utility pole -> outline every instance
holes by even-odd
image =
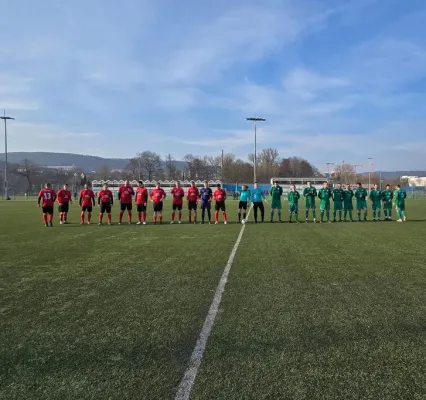
[[[258,181],[257,180],[257,127],[256,123],[259,122],[263,122],[267,120],[265,118],[253,117],[249,117],[245,119],[254,122],[254,168],[253,172],[254,182]]]
[[[328,162],[326,163],[327,167],[328,180],[330,180],[331,176],[330,175],[330,165],[334,165],[334,163],[330,162]]]
[[[8,157],[7,148],[7,121],[10,120],[14,120],[14,118],[6,116],[6,113],[4,109],[4,114],[0,119],[4,119],[4,126],[5,146],[5,153],[4,174],[4,197],[7,201],[9,199],[8,192],[8,188],[7,169],[8,160],[7,155]]]

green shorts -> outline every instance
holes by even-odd
[[[383,209],[386,210],[391,210],[392,208],[392,202],[384,202],[383,205]]]
[[[380,210],[381,208],[381,204],[372,203],[372,210]]]
[[[405,211],[405,203],[399,203],[401,204],[396,204],[396,209],[400,211]]]
[[[347,211],[353,211],[354,207],[353,209],[353,203],[346,203],[348,204],[344,204],[344,210]]]
[[[367,209],[367,202],[364,200],[357,200],[356,205],[357,210]]]
[[[280,200],[272,200],[271,205],[271,209],[279,209],[279,211],[282,207],[281,202]]]
[[[308,209],[312,209],[314,210],[316,209],[316,205],[315,202],[311,203],[312,202],[306,202],[305,207],[308,211]]]
[[[289,212],[298,212],[298,204],[289,204]]]
[[[329,202],[327,203],[320,203],[320,211],[329,211],[330,209],[330,204]]]
[[[334,202],[334,208],[332,208],[336,211],[340,211],[343,210],[343,203],[341,202]]]

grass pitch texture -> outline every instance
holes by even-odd
[[[0,207],[0,399],[173,399],[194,347],[220,278],[241,227],[231,221],[236,219],[236,202],[228,202],[229,225],[187,225],[185,216],[183,225],[141,226],[79,226],[78,207],[72,206],[68,225],[45,228],[35,204],[29,201],[2,201]],[[304,399],[422,399],[426,397],[426,257],[424,250],[426,233],[426,202],[413,200],[407,203],[408,222],[313,224],[260,224],[247,226],[237,253],[191,397],[195,399],[259,399],[263,398]]]

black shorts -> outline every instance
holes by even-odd
[[[195,201],[189,201],[188,204],[188,210],[192,210],[196,211],[197,209],[197,202]]]
[[[120,210],[123,211],[127,210],[130,211],[132,210],[132,203],[120,203]]]
[[[172,207],[173,211],[177,210],[180,211],[182,210],[183,205],[181,204],[173,204]]]
[[[63,204],[59,205],[58,210],[59,213],[68,213],[69,211],[69,203],[61,203]]]
[[[163,209],[163,202],[158,202],[160,203],[155,203],[153,204],[153,208],[154,212],[161,212]]]
[[[92,211],[92,206],[82,206],[82,212],[86,212],[87,211],[89,213],[93,212]]]
[[[53,214],[54,212],[54,207],[52,206],[43,206],[42,209],[42,213],[45,214]]]
[[[207,210],[205,209],[210,210],[211,208],[211,202],[202,202],[201,205],[201,209],[203,210]]]
[[[215,205],[215,210],[217,211],[222,210],[224,212],[226,211],[225,202],[216,202]]]
[[[138,204],[136,205],[137,207],[137,212],[146,212],[147,207],[145,206],[147,205],[142,204]]]
[[[239,201],[238,209],[242,209],[247,210],[247,201]]]
[[[111,212],[111,205],[110,203],[106,203],[102,202],[101,204],[100,211],[102,214],[106,213],[110,214]]]

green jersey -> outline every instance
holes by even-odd
[[[312,187],[306,187],[303,192],[303,196],[305,197],[306,201],[306,208],[315,208],[315,197],[317,197],[317,192],[316,188],[311,186]]]
[[[278,187],[273,186],[270,190],[270,194],[272,198],[272,201],[280,201],[281,199],[282,193],[283,195],[283,190],[281,186],[276,186]]]
[[[398,208],[405,207],[406,192],[404,190],[400,189],[399,189],[394,192],[393,197],[395,204]]]
[[[370,195],[369,197],[372,202],[373,206],[375,206],[380,207],[382,198],[383,195],[381,190],[377,190],[373,189],[370,193]]]
[[[355,195],[356,199],[361,201],[365,201],[368,195],[367,191],[366,189],[361,187],[362,188],[359,188],[355,191]]]
[[[351,211],[353,208],[353,203],[354,191],[351,189],[346,189],[343,191],[344,201],[344,209],[347,210]]]
[[[337,188],[333,190],[332,195],[333,200],[335,203],[339,203],[343,202],[344,198],[344,193],[343,189],[337,189]]]
[[[322,204],[329,203],[331,198],[332,198],[332,193],[330,189],[328,188],[321,188],[318,193],[318,197],[321,201]]]
[[[384,203],[391,203],[393,199],[393,191],[391,190],[386,190],[382,192],[382,199]]]
[[[288,195],[288,199],[289,205],[297,205],[299,201],[300,197],[300,195],[298,191],[290,191]]]

